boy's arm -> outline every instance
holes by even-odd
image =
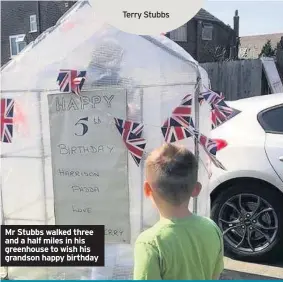
[[[224,269],[224,259],[223,254],[220,253],[217,260],[214,272],[212,279],[213,280],[217,280],[219,279],[221,274]]]
[[[134,259],[135,263],[134,268],[134,280],[162,280],[160,270],[160,264],[158,252],[156,248],[150,244],[144,243],[138,242],[140,243],[136,243],[134,253]]]
[[[218,229],[217,229],[220,240],[220,251],[218,256],[217,259],[214,271],[213,278],[211,279],[216,280],[218,280],[219,279],[221,274],[224,269],[224,249],[223,240],[223,236],[220,230]]]

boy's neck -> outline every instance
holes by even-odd
[[[192,214],[188,208],[188,205],[184,205],[184,206],[175,207],[173,206],[160,208],[159,211],[161,219],[162,218],[170,219],[175,218],[184,218],[192,215]]]

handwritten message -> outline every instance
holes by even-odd
[[[89,92],[83,92],[81,96],[66,93],[49,95],[48,100],[49,106],[51,149],[53,177],[55,216],[56,224],[63,225],[105,225],[105,241],[121,243],[130,241],[130,224],[127,158],[128,154],[122,139],[114,124],[114,117],[126,118],[126,92],[122,89],[97,89]]]

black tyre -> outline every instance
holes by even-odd
[[[225,253],[230,256],[236,259],[249,261],[260,262],[277,260],[280,255],[282,258],[283,242],[283,199],[282,195],[271,187],[257,183],[247,182],[246,183],[236,184],[226,188],[212,203],[212,218],[223,232]]]

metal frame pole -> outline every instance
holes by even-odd
[[[41,96],[41,92],[37,92],[38,110],[38,116],[39,120],[40,132],[41,136],[40,137],[41,155],[42,173],[43,188],[44,206],[44,220],[46,226],[48,222],[47,208],[46,201],[46,186],[45,167],[45,157],[44,138],[43,122],[42,117],[42,113]]]
[[[141,163],[141,212],[140,218],[141,224],[141,232],[143,231],[144,227],[144,213],[143,215],[144,209],[144,194],[143,190],[144,172],[144,161],[142,158]],[[144,120],[143,117],[143,101],[144,97],[143,92],[144,94],[143,87],[140,92],[140,110],[141,122],[142,124]]]
[[[194,98],[195,116],[195,129],[199,131],[199,113],[200,115],[199,106],[199,100],[200,88],[201,78],[199,70],[198,71],[197,81]],[[200,160],[199,153],[199,144],[197,138],[194,138],[195,151],[195,155],[199,164],[199,158]],[[193,212],[196,213],[198,212],[198,198],[196,197],[194,198],[193,199]]]
[[[40,135],[41,157],[42,174],[43,188],[43,198],[44,196],[43,203],[44,221],[46,226],[48,224],[48,220],[46,196],[46,187],[45,164],[46,164],[45,160],[46,154],[45,156],[44,139],[44,131],[42,115],[42,110],[43,108],[41,104],[42,100],[41,99],[41,92],[37,92],[36,95],[37,95],[38,107],[38,114],[40,130]],[[46,274],[48,280],[49,273],[48,268],[46,268]]]
[[[0,191],[1,197],[1,215],[2,225],[5,226],[5,218],[4,209],[3,200],[2,185],[2,180],[1,182],[1,187]],[[2,279],[0,280],[9,280],[9,269],[7,266],[2,268],[5,270],[5,276],[0,278]]]

